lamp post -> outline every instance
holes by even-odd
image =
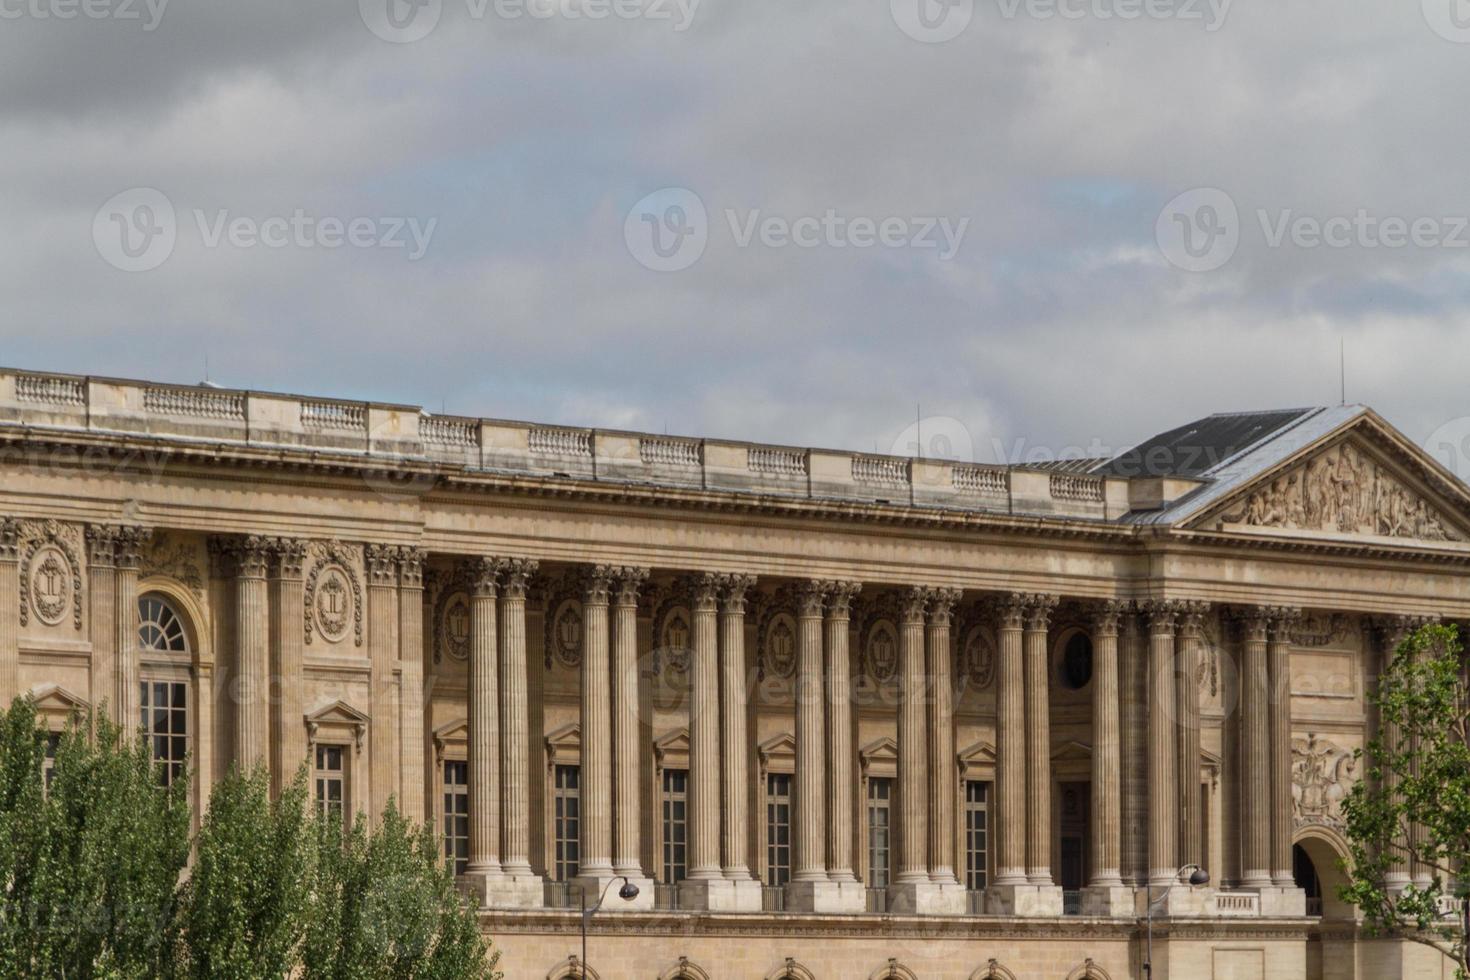
[[[619,897],[626,901],[631,901],[639,895],[639,888],[623,875],[609,880],[603,889],[596,904],[589,908],[586,902],[586,887],[580,888],[581,906],[581,941],[582,955],[579,973],[582,980],[587,977],[587,931],[590,918],[600,908],[608,890],[616,880],[621,880],[623,883],[619,890]]]
[[[1146,980],[1152,980],[1152,927],[1154,903],[1152,883],[1146,885],[1146,896],[1147,940],[1145,960],[1143,964],[1143,972]],[[1191,863],[1181,867],[1176,874],[1176,882],[1183,879],[1185,873],[1189,872],[1188,884],[1192,887],[1208,884],[1209,876],[1199,865]]]

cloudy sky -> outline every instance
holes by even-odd
[[[888,451],[920,410],[959,453],[983,460],[1047,450],[1114,448],[1209,412],[1338,402],[1340,345],[1345,345],[1349,401],[1369,403],[1417,440],[1470,431],[1470,194],[1464,100],[1470,78],[1470,6],[1463,0],[862,0],[0,0],[0,196],[0,307],[5,365],[188,382],[210,378],[225,385],[416,403],[435,411]]]

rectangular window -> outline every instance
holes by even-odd
[[[890,805],[893,794],[893,778],[869,778],[867,799],[869,872],[867,886],[871,889],[884,889],[890,885],[890,854],[891,838]]]
[[[766,883],[770,886],[783,886],[789,882],[791,870],[791,855],[792,775],[771,773],[767,777],[767,866]]]
[[[345,811],[344,800],[345,773],[344,768],[344,750],[342,746],[318,744],[315,751],[315,769],[314,773],[315,799],[322,815],[330,819],[343,820]]]
[[[663,880],[665,884],[672,884],[685,879],[687,872],[687,830],[688,770],[664,769],[663,774],[662,799],[663,842]]]
[[[965,877],[967,891],[983,891],[987,886],[988,830],[988,783],[968,779],[965,783],[964,823],[965,833]]]
[[[555,769],[554,803],[555,872],[557,880],[568,881],[578,876],[580,864],[580,791],[579,786],[580,770],[578,766],[557,765]]]
[[[161,784],[167,786],[182,774],[188,753],[186,684],[182,682],[154,681],[140,681],[141,725],[149,741],[151,757],[158,769],[158,777]]]
[[[464,761],[445,761],[443,769],[443,837],[445,858],[451,864],[457,876],[466,873],[468,862],[468,837],[469,825],[468,764]]]
[[[54,775],[55,760],[61,737],[60,733],[51,732],[44,735],[43,775],[43,789],[48,792],[51,787]]]

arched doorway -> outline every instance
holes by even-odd
[[[1339,890],[1347,882],[1341,866],[1347,855],[1346,843],[1330,828],[1312,827],[1298,833],[1293,849],[1293,871],[1296,884],[1306,892],[1308,916],[1319,916],[1323,924],[1335,921],[1352,920],[1356,914],[1355,908],[1339,898]],[[1307,980],[1320,980],[1325,977],[1351,975],[1352,944],[1323,943],[1320,930],[1315,930],[1307,944]]]

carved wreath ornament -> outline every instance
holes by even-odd
[[[82,627],[82,586],[80,563],[64,526],[53,519],[32,527],[32,532],[24,550],[20,578],[19,625],[26,626],[33,608],[38,620],[47,625],[59,625],[66,617],[67,610],[71,609],[73,626],[79,631]]]

